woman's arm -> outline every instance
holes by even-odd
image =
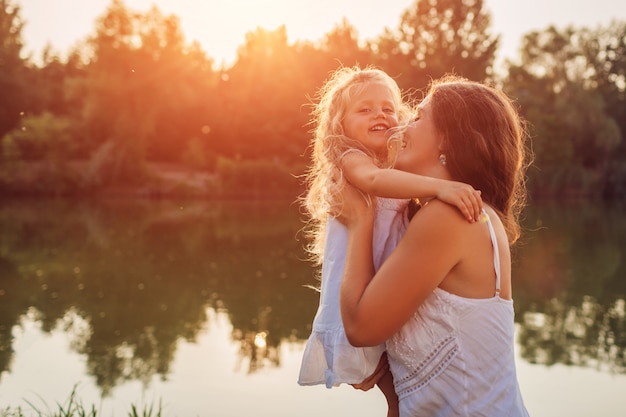
[[[466,222],[453,207],[436,200],[424,207],[413,219],[402,241],[374,276],[371,259],[372,216],[364,215],[359,202],[351,199],[340,219],[349,227],[347,255],[341,289],[341,310],[344,327],[350,343],[356,346],[373,346],[385,341],[402,327],[459,261],[463,248],[459,236],[465,228],[474,226]]]
[[[394,169],[384,169],[379,167],[367,156],[360,152],[349,152],[342,157],[341,166],[347,180],[361,190],[371,195],[382,197],[403,199],[435,197],[458,208],[469,221],[476,221],[482,210],[482,201],[480,197],[480,192],[475,190],[472,186],[464,183],[433,178]]]

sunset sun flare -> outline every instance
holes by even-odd
[[[344,18],[355,27],[361,39],[372,39],[383,33],[384,29],[397,27],[402,13],[413,4],[414,0],[392,0],[382,3],[369,0],[307,0],[301,1],[279,0],[213,0],[209,1],[191,0],[126,0],[122,3],[132,11],[145,12],[154,4],[162,13],[179,17],[181,26],[188,41],[197,40],[217,63],[232,63],[236,55],[237,48],[245,42],[245,34],[260,27],[271,31],[285,24],[290,43],[299,40],[318,40],[340,23]],[[614,0],[577,1],[576,7],[570,7],[568,0],[550,1],[548,12],[545,0],[531,0],[523,2],[512,2],[508,0],[485,0],[485,7],[491,12],[493,31],[502,36],[498,55],[510,57],[515,57],[522,35],[531,30],[541,29],[551,24],[561,25],[576,24],[594,25],[609,21],[619,15]],[[74,0],[19,0],[25,22],[24,33],[25,49],[38,56],[46,45],[50,44],[55,52],[64,54],[79,41],[92,34],[96,18],[103,15],[112,0],[91,0],[87,2],[78,2]],[[626,15],[626,9],[620,15]]]

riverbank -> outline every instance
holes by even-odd
[[[303,192],[303,186],[297,174],[290,173],[283,167],[277,165],[273,167],[251,165],[244,163],[218,172],[192,168],[181,164],[149,162],[145,163],[135,175],[127,175],[127,180],[104,183],[92,177],[88,161],[72,161],[59,164],[36,162],[20,162],[19,167],[4,171],[0,183],[0,196],[13,197],[47,197],[51,196],[101,198],[179,198],[230,199],[251,198],[258,199],[295,198]]]

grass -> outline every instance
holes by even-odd
[[[65,404],[61,404],[57,403],[57,410],[52,410],[46,405],[47,410],[43,411],[28,400],[25,400],[31,410],[23,410],[21,407],[0,409],[0,417],[30,417],[34,416],[41,417],[98,417],[99,415],[95,405],[85,406],[76,395],[76,388],[75,386]],[[129,417],[162,417],[162,405],[160,400],[156,409],[153,403],[140,409],[135,405],[131,403],[131,408],[127,415]]]

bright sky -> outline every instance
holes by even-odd
[[[385,27],[396,28],[402,13],[417,0],[387,0],[383,1],[363,0],[123,0],[126,7],[134,11],[145,12],[155,3],[164,15],[174,14],[179,17],[187,42],[198,40],[206,52],[217,64],[234,62],[237,48],[245,42],[245,34],[259,27],[273,31],[283,23],[286,27],[290,43],[301,39],[319,40],[345,17],[357,29],[360,39],[372,39],[381,34]],[[613,19],[626,20],[626,3],[622,0],[485,0],[486,7],[492,14],[492,31],[502,36],[499,57],[517,58],[517,52],[522,35],[532,30],[543,29],[552,23],[561,28],[568,24],[595,27],[600,24],[606,25]],[[37,60],[46,44],[50,43],[55,51],[64,56],[76,42],[95,32],[95,22],[111,4],[111,0],[11,0],[21,7],[21,16],[26,21],[22,33],[25,44],[24,50]]]

